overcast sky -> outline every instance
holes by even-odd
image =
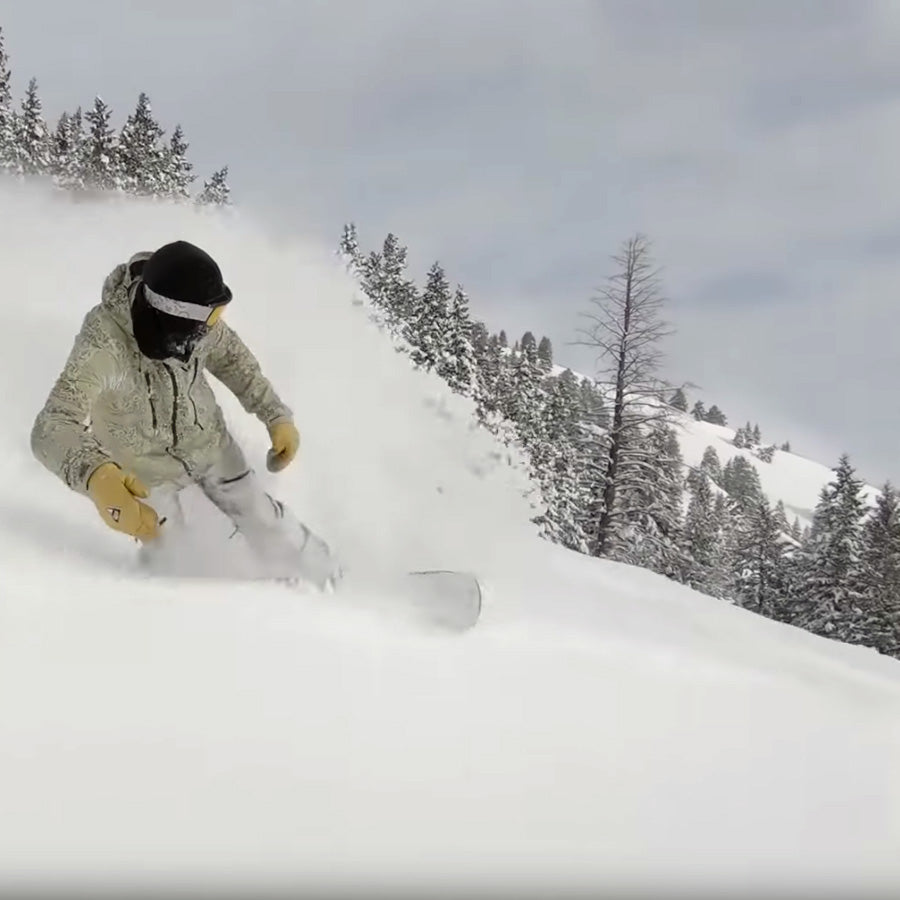
[[[145,90],[166,133],[182,122],[201,178],[227,163],[235,202],[279,229],[338,241],[343,222],[354,220],[367,250],[392,230],[409,246],[413,273],[419,281],[434,258],[468,291],[475,315],[514,338],[527,329],[553,340],[557,362],[591,372],[591,357],[572,343],[594,290],[611,272],[610,256],[638,229],[651,239],[677,335],[668,341],[668,377],[702,386],[690,396],[719,404],[734,423],[759,422],[765,440],[791,440],[795,450],[832,465],[845,450],[868,481],[900,480],[900,312],[900,2],[727,2],[582,2],[578,0],[286,0],[126,3],[119,0],[31,1],[0,6],[16,95],[36,75],[48,119],[100,95],[113,107],[118,126]]]

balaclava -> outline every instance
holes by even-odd
[[[154,252],[144,263],[134,292],[131,309],[133,330],[138,347],[145,356],[158,360],[174,358],[187,363],[199,341],[208,333],[214,311],[231,300],[231,290],[224,284],[218,264],[202,249],[186,241],[177,241],[165,245]]]

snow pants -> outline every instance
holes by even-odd
[[[187,525],[180,497],[182,490],[190,484],[196,484],[210,501],[231,520],[235,528],[244,538],[265,577],[302,580],[324,590],[330,589],[340,576],[340,567],[325,541],[300,522],[285,504],[267,493],[256,474],[249,466],[240,448],[230,435],[226,435],[219,455],[204,472],[175,484],[162,485],[153,489],[146,501],[157,513],[162,524],[159,539],[142,546],[140,552],[143,564],[150,568],[165,566],[164,558],[177,558],[181,541],[186,534]]]

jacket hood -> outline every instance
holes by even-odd
[[[134,334],[131,311],[132,296],[131,287],[140,276],[142,265],[152,254],[152,252],[142,251],[132,255],[127,262],[117,265],[105,279],[102,290],[101,304],[133,342]]]

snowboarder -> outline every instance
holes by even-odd
[[[281,401],[246,344],[221,318],[233,296],[215,260],[201,248],[185,241],[174,241],[152,252],[140,252],[116,267],[104,280],[101,302],[88,312],[63,370],[33,426],[30,445],[38,460],[72,489],[89,497],[107,526],[137,539],[146,560],[184,535],[185,517],[178,494],[193,483],[231,520],[272,577],[298,578],[326,589],[339,570],[328,546],[264,489],[229,430],[205,374],[209,372],[235,394],[244,409],[267,426],[272,445],[266,461],[270,471],[281,471],[294,459],[301,441],[290,409]]]

